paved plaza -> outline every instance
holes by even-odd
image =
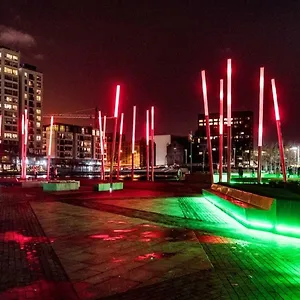
[[[13,188],[7,188],[2,191],[0,199],[0,215],[1,219],[0,236],[0,260],[1,266],[0,299],[175,299],[300,299],[300,240],[247,229],[209,203],[201,194],[187,197],[153,190],[128,190],[116,192],[112,194],[83,192],[61,193],[46,195],[33,189],[20,191]]]

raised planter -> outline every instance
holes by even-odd
[[[94,186],[94,190],[97,191],[110,191],[110,183],[99,183]],[[113,182],[112,185],[112,190],[122,190],[123,188],[123,182]]]
[[[259,230],[270,231],[280,234],[300,237],[300,201],[296,199],[291,199],[271,198],[220,185],[212,185],[211,189],[203,190],[203,194],[207,200],[247,227]]]
[[[43,191],[53,192],[56,191],[67,191],[78,190],[80,186],[80,182],[78,181],[52,181],[54,182],[43,183],[42,188],[43,186]]]
[[[46,181],[25,181],[21,182],[22,189],[23,188],[27,188],[42,187],[43,185],[44,184],[48,182]]]

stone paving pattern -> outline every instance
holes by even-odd
[[[94,299],[126,291],[132,288],[141,287],[202,270],[212,268],[211,264],[192,230],[163,226],[138,219],[134,219],[118,215],[61,203],[40,203],[34,202],[32,206],[46,233],[56,239],[52,245],[69,277],[74,285],[79,297],[83,299]]]
[[[138,192],[132,191],[132,195],[127,191],[123,197],[104,195],[77,193],[70,195],[47,196],[30,192],[19,194],[17,198],[13,193],[0,195],[1,220],[0,235],[0,260],[1,266],[0,299],[177,299],[300,299],[300,239],[289,238],[247,229],[213,206],[202,197],[177,197],[173,195],[155,196],[153,190],[147,198],[147,191]]]

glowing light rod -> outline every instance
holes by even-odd
[[[220,111],[219,130],[219,182],[222,182],[223,164],[223,125],[224,121],[223,110],[224,89],[224,84],[223,79],[220,79]]]
[[[53,127],[53,121],[54,117],[52,116],[51,115],[50,122],[50,133],[48,146],[48,150],[47,165],[47,178],[49,181],[50,177],[50,171],[51,157],[52,143]]]
[[[154,106],[152,106],[151,109],[151,180],[154,181]]]
[[[123,125],[124,113],[121,113],[120,128],[119,136],[118,153],[118,158],[117,175],[117,180],[119,180],[120,172],[120,162],[122,147],[122,139],[123,129]]]
[[[202,89],[203,93],[204,107],[206,123],[206,129],[207,143],[208,153],[209,163],[209,167],[211,178],[211,183],[215,182],[214,181],[213,176],[213,162],[212,155],[211,138],[210,133],[209,114],[208,108],[207,91],[206,80],[205,71],[203,70],[201,71],[202,83]]]
[[[274,106],[274,110],[275,114],[277,131],[278,140],[280,155],[282,172],[283,176],[283,181],[286,182],[286,170],[285,166],[284,153],[282,136],[281,127],[279,110],[278,105],[277,94],[275,82],[275,79],[272,79],[271,81],[273,97]]]
[[[136,106],[134,106],[133,109],[133,119],[132,136],[132,163],[131,178],[133,181],[134,177],[134,160],[135,144],[135,138],[136,122]]]
[[[261,67],[260,70],[259,89],[259,118],[258,137],[258,162],[257,179],[259,184],[261,181],[261,175],[262,163],[261,165],[262,159],[262,148],[263,128],[263,111],[264,91],[264,67]]]
[[[231,173],[231,150],[232,146],[231,135],[231,104],[232,100],[231,95],[231,82],[232,70],[231,59],[227,59],[227,132],[228,130],[227,137],[227,182],[230,183]]]
[[[149,180],[149,110],[147,110],[146,113],[146,176],[148,182]]]

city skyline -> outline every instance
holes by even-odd
[[[113,99],[115,84],[121,83],[121,111],[125,112],[125,132],[130,131],[131,107],[136,104],[140,135],[146,109],[152,105],[156,106],[157,133],[167,133],[187,135],[189,131],[197,128],[197,114],[203,112],[200,77],[200,69],[207,69],[208,99],[211,113],[218,111],[218,82],[221,77],[226,78],[226,58],[231,57],[233,61],[233,110],[253,110],[255,114],[255,127],[257,127],[258,89],[259,67],[264,64],[266,70],[265,117],[274,120],[272,108],[270,78],[275,77],[278,83],[279,103],[285,103],[281,110],[284,140],[296,140],[298,136],[297,131],[297,98],[300,93],[295,82],[300,75],[297,66],[297,33],[300,29],[297,19],[299,12],[297,4],[284,5],[275,0],[272,6],[260,3],[243,5],[233,2],[219,6],[193,1],[186,3],[175,1],[162,3],[104,2],[100,3],[93,2],[83,9],[76,4],[70,9],[67,1],[49,1],[45,3],[34,3],[1,1],[1,12],[5,11],[0,28],[0,44],[20,50],[25,61],[37,65],[44,74],[44,114],[68,112],[97,106],[107,114],[113,111]],[[275,122],[265,122],[266,139],[276,140]]]

